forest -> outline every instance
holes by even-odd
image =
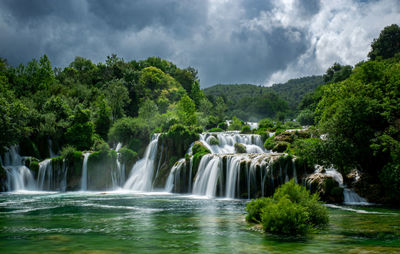
[[[335,63],[321,76],[307,77],[293,80],[267,88],[250,85],[218,85],[201,91],[196,69],[189,67],[182,70],[172,63],[157,57],[136,61],[127,61],[114,55],[107,57],[105,63],[94,64],[91,60],[78,57],[65,68],[54,68],[45,54],[39,60],[34,59],[25,65],[9,66],[6,59],[0,60],[0,151],[3,155],[7,147],[19,145],[21,155],[32,156],[34,164],[50,156],[51,150],[65,158],[77,151],[109,151],[119,142],[123,143],[125,155],[133,161],[142,156],[153,133],[168,133],[167,137],[175,141],[175,152],[170,155],[169,166],[185,155],[185,150],[198,138],[198,134],[207,131],[239,130],[243,133],[261,134],[266,149],[285,153],[297,157],[307,165],[333,165],[345,176],[356,168],[363,176],[353,188],[373,202],[397,204],[400,196],[400,81],[399,26],[393,25],[385,28],[377,39],[372,42],[367,61],[358,62],[354,67]],[[283,137],[278,135],[286,129],[298,128],[307,124],[312,135]],[[251,130],[243,120],[261,119],[257,129]],[[275,136],[268,138],[268,131],[275,131]],[[227,127],[226,120],[231,120],[231,124]],[[3,170],[1,176],[3,180],[6,176]],[[289,121],[294,117],[298,121]]]

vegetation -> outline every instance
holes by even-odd
[[[249,202],[246,207],[247,215],[246,220],[250,222],[261,223],[265,231],[270,233],[292,235],[299,235],[307,233],[310,229],[325,225],[328,223],[327,209],[320,203],[318,194],[311,195],[305,187],[295,184],[293,179],[278,188],[272,197],[256,199]]]
[[[227,106],[227,110],[226,114],[229,119],[235,116],[246,121],[256,121],[262,118],[268,117],[278,119],[278,113],[280,112],[285,118],[293,115],[297,108],[302,98],[307,94],[313,91],[324,82],[323,81],[322,76],[312,76],[297,79],[293,79],[283,84],[276,84],[271,87],[266,87],[247,84],[233,85],[218,85],[204,89],[204,92],[211,101],[214,101],[217,96],[222,97]]]

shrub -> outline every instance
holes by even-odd
[[[257,222],[262,224],[265,231],[268,232],[278,234],[287,234],[294,235],[306,233],[309,229],[328,224],[327,209],[320,203],[318,194],[311,195],[309,191],[303,186],[295,184],[293,178],[292,180],[279,187],[273,196],[268,198],[263,198],[249,202],[246,207],[247,214],[246,220],[250,222]]]
[[[285,141],[281,142],[277,142],[272,149],[273,151],[281,153],[282,152],[286,151],[286,149],[291,145],[287,142],[283,142]]]
[[[236,142],[234,146],[236,153],[245,153],[247,152],[246,148],[243,144],[237,143]]]
[[[124,164],[132,164],[137,158],[137,153],[132,150],[128,148],[123,147],[117,152],[120,154],[119,159],[120,162]]]
[[[227,130],[228,126],[226,122],[220,122],[217,126],[217,128],[224,129],[222,130]]]
[[[207,131],[209,132],[223,132],[224,130],[220,128],[212,128]]]
[[[307,222],[309,219],[309,214],[306,208],[300,204],[292,202],[286,195],[275,202],[267,202],[268,208],[266,209],[262,209],[261,219],[264,230],[271,233],[279,234],[296,235],[303,234],[307,231],[308,227]]]
[[[249,125],[244,125],[241,130],[242,135],[243,134],[247,134],[251,133],[251,130]]]
[[[219,140],[217,138],[213,137],[212,136],[209,140],[209,144],[212,145],[219,145]]]
[[[64,147],[63,147],[61,151],[61,156],[66,159],[73,158],[74,156],[74,154],[77,150],[72,146],[68,145]]]
[[[275,145],[274,138],[275,137],[270,137],[265,141],[264,146],[267,150],[272,150]]]
[[[258,123],[258,128],[264,128],[268,129],[269,128],[273,128],[274,126],[274,122],[270,119],[268,118],[267,118],[260,120]]]
[[[205,153],[211,153],[209,149],[203,145],[200,141],[196,141],[192,148],[192,153],[195,154],[200,152]]]
[[[246,212],[247,210],[246,220],[249,222],[261,223],[261,217],[262,209],[264,209],[270,203],[270,199],[268,198],[257,198],[259,199],[251,200],[246,206]]]

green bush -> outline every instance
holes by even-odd
[[[237,143],[235,143],[234,146],[236,153],[245,153],[247,152],[246,148],[243,144]]]
[[[251,132],[250,126],[248,125],[244,125],[241,130],[241,133],[244,134],[250,134]]]
[[[275,145],[274,138],[275,137],[270,137],[265,141],[264,146],[267,150],[272,150]]]
[[[224,129],[222,130],[227,130],[228,126],[226,122],[220,122],[219,124],[218,122],[217,128]]]
[[[287,234],[294,235],[306,233],[309,229],[325,225],[328,223],[327,209],[320,203],[318,194],[311,195],[309,191],[303,186],[295,184],[293,178],[292,180],[279,187],[271,198],[262,198],[257,200],[253,200],[248,203],[246,207],[248,214],[246,217],[246,221],[261,223],[265,231],[268,232],[278,234]]]
[[[286,195],[275,202],[271,201],[267,202],[267,208],[262,210],[261,219],[263,227],[267,232],[278,234],[297,235],[306,233],[308,226],[309,214],[306,207],[305,207],[300,204],[292,202]]]
[[[217,138],[213,137],[212,136],[209,140],[209,144],[212,145],[219,145],[219,140]]]
[[[265,128],[267,129],[272,128],[274,127],[274,123],[271,119],[267,118],[263,119],[258,122],[258,128]]]
[[[280,152],[278,153],[285,152],[290,145],[290,143],[286,142],[282,141],[284,142],[279,142],[275,143],[274,147],[271,149],[275,152]]]
[[[93,134],[93,141],[94,141],[93,145],[92,150],[97,151],[109,150],[110,148],[109,146],[99,135],[95,134],[94,136]]]
[[[210,150],[205,147],[200,141],[196,141],[192,148],[192,152],[193,154],[200,153],[200,152],[203,153],[211,153]]]
[[[246,206],[246,210],[247,212],[246,219],[248,222],[261,223],[261,217],[262,209],[264,209],[269,204],[270,200],[269,198],[257,198],[259,199],[251,200]]]
[[[61,157],[66,158],[64,159],[69,159],[74,157],[75,152],[77,151],[75,147],[68,145],[64,147],[63,147],[61,151]]]
[[[220,128],[212,128],[207,131],[209,132],[223,132],[224,130]]]
[[[119,159],[120,162],[124,164],[132,164],[137,158],[137,153],[132,150],[128,148],[123,147],[117,152],[120,154]]]

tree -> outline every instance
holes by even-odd
[[[227,107],[222,97],[218,97],[215,104],[215,114],[217,118],[217,122],[220,122],[224,120],[225,116],[225,112],[227,109]]]
[[[336,83],[344,80],[348,78],[350,75],[352,71],[352,66],[348,65],[339,65],[341,64],[335,62],[331,67],[327,69],[326,73],[323,75],[323,79],[325,83]]]
[[[195,125],[196,123],[196,114],[195,116],[196,108],[195,104],[193,101],[189,96],[185,95],[184,95],[178,103],[177,108],[177,112],[179,119],[183,124],[188,125]]]
[[[385,27],[381,32],[378,38],[373,41],[371,45],[372,50],[368,54],[369,60],[374,60],[379,58],[383,59],[387,59],[393,57],[396,53],[400,53],[400,27],[396,24],[392,24],[392,25]]]
[[[99,96],[95,104],[96,105],[96,109],[94,119],[95,129],[97,134],[98,134],[105,140],[107,139],[107,135],[111,125],[111,119],[112,117],[111,108],[108,104],[108,101],[105,99],[104,94],[103,96]]]
[[[123,84],[123,80],[113,80],[107,84],[107,87],[105,92],[106,96],[111,108],[113,121],[118,120],[116,119],[120,118],[125,115],[124,110],[124,108],[130,101],[128,90]]]
[[[67,129],[66,136],[69,144],[80,150],[83,150],[91,148],[93,143],[94,125],[90,120],[90,115],[91,113],[89,109],[82,109],[81,106],[77,106],[74,114],[72,117],[71,126]]]
[[[22,137],[29,135],[31,128],[27,126],[28,110],[19,100],[15,98],[11,91],[6,91],[0,81],[0,147],[0,152],[4,148],[18,143]]]

